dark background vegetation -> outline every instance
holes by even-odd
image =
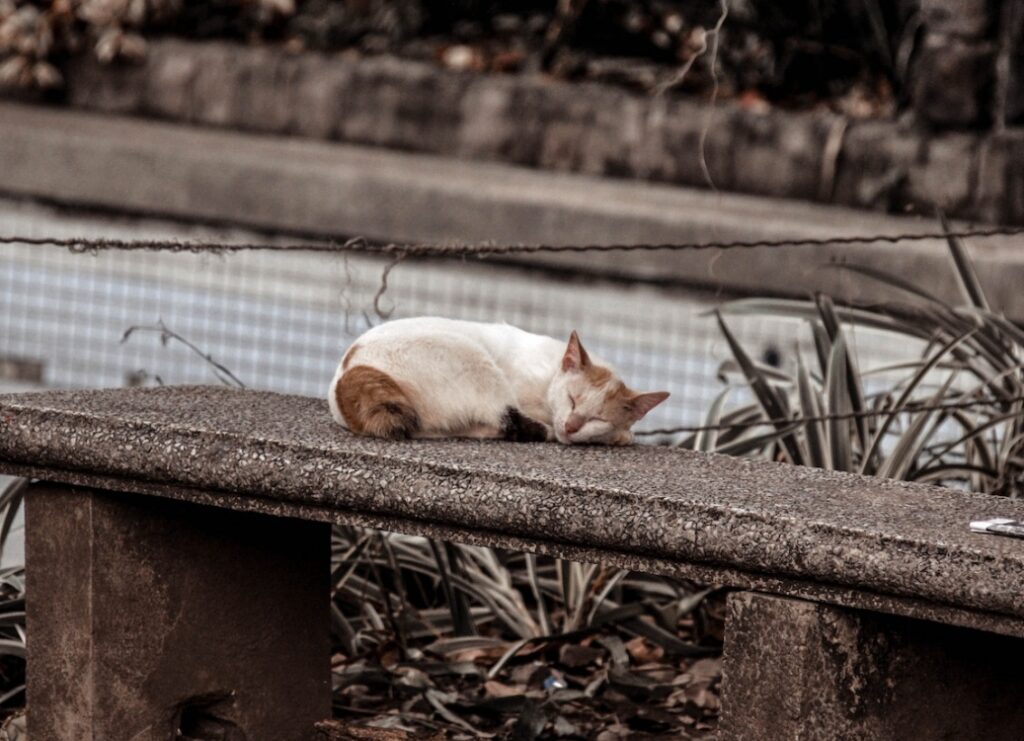
[[[854,116],[889,112],[905,94],[909,64],[918,36],[917,8],[914,0],[886,3],[874,0],[795,0],[786,4],[761,0],[733,0],[714,55],[701,51],[716,47],[713,30],[723,10],[715,0],[259,0],[218,0],[196,3],[167,0],[134,3],[111,0],[64,0],[60,2],[0,1],[0,76],[7,84],[60,87],[59,66],[67,56],[91,47],[105,61],[144,55],[145,37],[161,35],[287,44],[290,48],[375,54],[384,52],[432,60],[457,69],[500,72],[543,71],[563,78],[609,80],[635,88],[652,89],[668,80],[673,70],[695,59],[686,77],[676,85],[680,90],[708,95],[713,86],[713,57],[721,96],[744,96],[750,104],[769,103],[800,107],[827,104]]]

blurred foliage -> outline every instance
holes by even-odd
[[[719,310],[718,323],[734,357],[719,369],[728,386],[708,409],[705,425],[735,424],[739,427],[720,431],[710,430],[686,439],[682,446],[700,450],[781,460],[797,464],[949,486],[961,489],[1015,497],[1024,492],[1024,330],[991,309],[961,241],[948,239],[955,274],[964,297],[963,305],[950,305],[909,280],[871,268],[846,265],[836,267],[888,286],[914,302],[899,301],[867,307],[838,306],[825,295],[810,300],[750,299],[728,303]],[[784,369],[761,363],[732,336],[725,318],[750,314],[795,319],[806,323],[811,340],[808,352],[795,348],[793,367]],[[907,359],[864,369],[856,358],[857,338],[866,343],[870,332],[882,332],[908,349]],[[727,399],[742,390],[755,401],[727,409]],[[805,417],[864,414],[856,419],[799,421]],[[978,400],[972,408],[935,410],[928,407]]]
[[[642,731],[677,733],[710,730],[718,712],[719,654],[723,622],[723,596],[683,581],[626,572],[610,567],[345,527],[334,528],[332,567],[332,623],[335,640],[335,716],[363,721],[370,715],[391,728],[446,731],[446,737],[474,738],[485,732],[530,739],[546,734],[590,738],[617,728],[623,738]]]
[[[62,78],[58,68],[68,56],[89,50],[102,62],[142,59],[146,50],[144,35],[191,28],[196,35],[214,35],[238,28],[260,29],[273,27],[281,18],[291,16],[295,11],[294,0],[215,0],[211,2],[192,3],[180,0],[0,0],[0,87],[31,88],[51,88],[60,86]]]
[[[165,33],[195,39],[223,38],[249,42],[283,43],[292,49],[392,53],[436,61],[453,68],[494,71],[543,70],[562,77],[605,80],[648,91],[657,89],[681,66],[693,62],[679,88],[705,94],[712,83],[708,38],[721,12],[714,0],[213,0],[206,2],[167,0],[0,0],[0,85],[28,88],[59,88],[61,66],[68,56],[90,50],[102,61],[136,60],[145,54],[145,39]],[[738,96],[751,105],[767,102],[804,106],[827,102],[853,115],[872,115],[890,109],[889,102],[903,93],[918,30],[916,0],[803,0],[782,4],[761,0],[733,0],[721,35],[716,66],[722,96]]]
[[[26,657],[25,626],[25,570],[23,565],[1,564],[0,569],[0,718],[4,719],[0,732],[0,741],[16,741],[23,736],[24,718],[7,717],[20,710],[25,704],[25,665]],[[0,552],[4,552],[16,518],[21,510],[27,483],[26,479],[10,479],[8,483],[0,489]]]

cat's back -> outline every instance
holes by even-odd
[[[562,351],[562,345],[551,338],[530,333],[507,324],[478,322],[437,317],[418,317],[391,321],[371,329],[357,339],[343,358],[342,366],[346,367],[353,362],[372,365],[391,372],[416,375],[420,369],[445,367],[449,370],[467,369],[481,365],[495,365],[511,378],[524,369],[550,365]]]
[[[383,345],[422,341],[442,341],[446,338],[456,338],[467,339],[487,345],[516,341],[519,335],[527,334],[507,324],[478,322],[437,317],[414,317],[387,322],[369,330],[357,339],[356,343],[364,346],[375,345]]]

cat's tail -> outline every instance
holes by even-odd
[[[366,365],[356,365],[344,371],[336,381],[333,391],[335,404],[346,426],[355,433],[390,439],[409,438],[420,429],[419,416],[402,386],[388,374]]]

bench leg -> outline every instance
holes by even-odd
[[[1024,731],[1024,640],[910,619],[844,609],[822,604],[750,593],[729,595],[724,650],[721,737],[724,741],[807,739],[953,739],[1020,740]]]
[[[157,498],[119,494],[38,483],[26,497],[27,617],[29,734],[34,739],[57,741],[170,741],[184,737],[230,741],[276,741],[311,737],[314,722],[330,718],[329,525],[232,511]]]

